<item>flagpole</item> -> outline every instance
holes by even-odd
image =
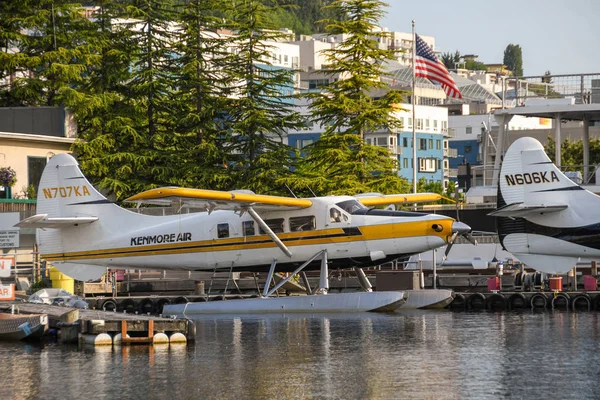
[[[412,134],[413,166],[413,193],[417,193],[417,143],[415,126],[416,126],[415,110],[416,104],[416,95],[415,91],[416,83],[416,65],[415,61],[416,51],[416,43],[415,24],[415,20],[412,20],[412,40],[413,38],[412,47],[412,71],[413,75],[412,80],[412,94],[411,98],[412,108]]]

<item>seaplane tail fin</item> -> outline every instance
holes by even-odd
[[[561,172],[549,159],[541,143],[533,138],[525,137],[517,140],[510,146],[503,160],[500,176],[499,187],[506,205],[519,204],[541,206],[559,206],[570,205],[566,201],[569,197],[568,192],[583,189]]]
[[[92,186],[82,173],[75,158],[68,154],[57,154],[50,159],[43,172],[38,190],[36,215],[21,221],[18,225],[22,227],[39,228],[37,232],[37,240],[42,257],[49,259],[51,264],[69,276],[79,280],[98,279],[106,269],[102,266],[60,263],[52,261],[52,256],[68,252],[92,250],[96,242],[110,235],[112,222],[118,221],[121,213],[132,213],[112,203]]]

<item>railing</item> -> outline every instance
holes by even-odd
[[[458,156],[458,150],[453,148],[444,148],[444,157],[453,158],[459,157]]]
[[[572,98],[576,104],[583,104],[600,103],[600,73],[590,73],[588,74],[562,75],[547,75],[504,78],[503,89],[503,97],[505,101],[516,100],[517,105],[524,105],[528,99],[549,99]]]

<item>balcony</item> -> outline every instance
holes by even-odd
[[[453,128],[442,128],[441,131],[444,135],[450,138],[455,138],[456,136],[456,130]]]
[[[457,149],[449,148],[445,148],[444,151],[444,157],[449,158],[454,158],[458,157],[458,153]]]

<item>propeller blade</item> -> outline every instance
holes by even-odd
[[[470,232],[466,232],[468,233],[464,233],[462,236],[472,244],[475,246],[477,246],[478,243],[477,242],[473,236]]]

